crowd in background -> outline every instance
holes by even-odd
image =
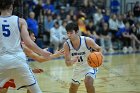
[[[64,42],[67,38],[67,34],[65,28],[66,24],[73,21],[78,23],[79,29],[79,34],[93,38],[103,49],[104,54],[105,53],[110,52],[112,53],[118,50],[123,50],[124,53],[128,52],[139,51],[140,49],[140,2],[137,1],[134,6],[132,10],[128,11],[125,13],[121,14],[116,11],[115,12],[105,6],[106,4],[105,0],[23,0],[23,7],[22,11],[20,9],[15,11],[19,14],[22,12],[22,16],[26,19],[28,25],[28,29],[34,32],[35,35],[37,39],[36,43],[42,47],[52,47],[55,51],[58,47],[62,47],[62,46]]]

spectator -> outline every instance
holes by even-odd
[[[47,0],[47,3],[43,5],[43,9],[46,11],[50,10],[52,14],[53,13],[54,15],[55,11],[55,8],[53,4],[51,4],[50,0]]]
[[[118,29],[124,29],[125,27],[125,25],[122,18],[122,15],[118,15],[117,26],[118,24]]]
[[[96,12],[93,16],[94,20],[94,25],[98,25],[99,23],[103,17],[102,11],[99,7],[97,10],[97,14]]]
[[[42,17],[39,15],[43,13],[43,11],[42,2],[40,0],[33,10],[35,14],[35,18],[39,23],[39,20],[40,22],[39,17]]]
[[[88,36],[88,33],[86,29],[85,19],[86,18],[82,17],[78,19],[78,25],[80,32],[81,30],[81,35],[86,36]]]
[[[136,23],[136,35],[139,40],[140,40],[140,22]]]
[[[60,48],[60,47],[63,42],[63,40],[61,36],[62,36],[61,29],[60,31],[60,26],[58,21],[57,20],[54,24],[54,27],[50,29],[50,42],[54,47],[54,51],[55,51]]]
[[[59,15],[61,15],[61,19],[64,20],[65,19],[67,14],[65,10],[65,7],[63,6],[61,6]]]
[[[80,10],[84,12],[87,16],[87,18],[91,18],[93,13],[95,13],[96,10],[94,4],[92,0],[84,0],[83,4],[80,6]]]
[[[44,21],[44,27],[45,29],[43,33],[43,37],[45,44],[48,44],[49,46],[50,40],[50,29],[53,28],[54,24],[54,22],[51,14],[47,15],[46,14]]]
[[[108,8],[105,12],[105,15],[104,13],[103,18],[104,22],[108,23],[110,18],[110,10]]]
[[[113,41],[116,40],[116,34],[118,30],[118,26],[116,14],[112,14],[110,19],[109,20],[109,29],[111,33]]]
[[[131,34],[130,24],[127,22],[125,25],[125,29],[122,33],[123,40],[122,38],[124,45],[124,49],[128,48],[128,47],[132,47],[135,52],[136,50],[136,42],[139,46],[140,44],[140,42],[136,36],[132,33]],[[129,50],[130,50],[131,49],[129,49]]]
[[[135,21],[139,21],[140,23],[140,5],[139,1],[137,1],[134,6],[133,11],[135,18],[136,18]]]
[[[134,15],[132,11],[129,11],[127,15],[127,21],[129,22],[130,26],[134,25],[135,21],[134,18],[135,20]]]
[[[62,40],[62,43],[64,43],[64,42],[68,37],[67,38],[67,33],[65,28],[67,24],[67,21],[65,20],[63,20],[61,27],[60,25],[60,29],[62,36],[61,35]]]
[[[33,32],[37,38],[38,36],[38,22],[34,19],[35,17],[35,13],[34,12],[30,12],[29,14],[29,18],[27,18],[26,22],[27,20],[28,29],[32,31],[33,31]]]
[[[28,3],[24,3],[23,5],[24,9],[23,7],[23,14],[24,12],[23,18],[27,19],[29,14],[29,10],[28,7],[29,9],[29,4]]]
[[[57,21],[58,21],[59,25],[62,25],[62,16],[60,15],[55,15],[54,22]]]
[[[86,27],[88,33],[90,37],[94,39],[97,44],[99,44],[99,42],[98,42],[100,37],[99,36],[97,32],[96,31],[96,26],[94,24],[93,20],[90,20]]]
[[[72,22],[71,17],[70,13],[69,15],[68,13],[66,16],[66,19],[68,23]]]
[[[119,12],[120,8],[120,2],[117,0],[111,0],[110,5],[111,13],[117,14]]]
[[[102,28],[99,29],[100,35],[100,40],[101,46],[103,50],[103,54],[104,53],[108,52],[105,50],[109,50],[110,53],[113,53],[114,51],[111,40],[111,36],[109,34],[109,27],[107,23],[102,23]]]

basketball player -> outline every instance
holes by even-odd
[[[49,55],[52,53],[45,51],[37,46],[30,38],[27,29],[27,25],[25,20],[16,16],[12,15],[13,8],[13,4],[14,4],[13,0],[0,0],[0,13],[1,11],[0,20],[0,87],[2,87],[5,82],[10,79],[14,79],[17,87],[17,89],[26,88],[32,93],[42,93],[39,87],[37,82],[34,77],[33,73],[31,72],[27,63],[25,54],[22,49],[20,44],[21,42],[21,38],[27,47],[28,47],[35,52],[45,57],[51,56]],[[3,93],[3,89],[0,88],[0,93]]]
[[[45,62],[58,57],[62,55],[64,50],[62,49],[58,51],[54,54],[52,54],[46,58],[42,56],[41,56],[34,52],[25,45],[23,41],[22,44],[23,50],[27,56],[35,60],[40,63]],[[36,39],[34,33],[31,31],[29,31],[29,33],[31,40],[35,41]],[[44,51],[47,51],[45,48]]]
[[[61,49],[61,50],[56,52],[55,54],[51,54],[48,58],[46,58],[42,56],[41,56],[34,52],[25,45],[23,41],[22,43],[22,47],[26,55],[31,58],[37,61],[38,62],[43,63],[41,62],[46,62],[54,58],[56,58],[62,55],[63,53],[63,49]],[[2,93],[7,93],[9,87],[10,87],[16,88],[16,86],[13,79],[11,79],[5,83],[3,87],[4,89],[5,87],[5,92]],[[34,42],[36,38],[35,37],[34,33],[31,31],[29,31],[30,38],[31,38]],[[44,71],[41,69],[35,68],[37,69],[33,69],[31,70],[35,73],[40,73]],[[31,93],[28,89],[27,92],[27,93]]]
[[[69,89],[69,93],[77,93],[77,91],[82,79],[84,78],[85,88],[86,86],[87,93],[95,93],[95,87],[93,85],[94,80],[96,76],[97,70],[97,68],[93,68],[89,67],[88,63],[87,62],[87,57],[89,54],[91,49],[95,49],[93,50],[96,51],[101,52],[101,48],[93,41],[94,40],[88,37],[83,36],[79,36],[78,34],[78,30],[79,32],[78,25],[75,23],[68,23],[66,27],[67,35],[69,39],[64,43],[65,57],[65,62],[67,66],[74,66],[74,71],[71,84]]]

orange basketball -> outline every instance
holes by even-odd
[[[101,53],[99,52],[93,52],[91,53],[90,53],[87,59],[87,61],[90,67],[94,67],[94,68],[98,67],[102,64],[103,60],[103,57]]]

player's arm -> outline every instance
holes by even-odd
[[[41,63],[44,62],[45,62],[58,57],[62,55],[61,54],[63,53],[63,50],[61,50],[54,54],[52,54],[46,58],[42,56],[41,56],[34,52],[26,46],[27,45],[22,44],[23,49],[26,55],[31,58]]]
[[[76,57],[73,59],[71,59],[70,52],[70,50],[68,44],[65,42],[63,46],[64,48],[64,52],[65,62],[67,66],[71,66],[76,62],[78,61],[78,57]]]
[[[31,39],[27,30],[27,24],[25,20],[21,18],[19,20],[19,24],[21,32],[21,36],[23,40],[23,41],[26,45],[28,47],[35,52],[43,56],[47,57],[52,53],[45,51],[37,46]]]
[[[95,43],[95,42],[92,38],[86,37],[86,43],[88,47],[93,49],[98,52],[102,52],[101,47]]]

